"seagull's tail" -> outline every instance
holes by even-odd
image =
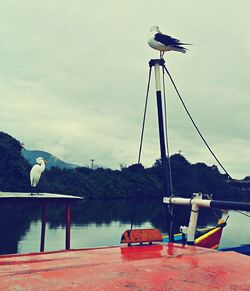
[[[182,53],[186,53],[187,49],[185,47],[179,46],[171,46],[171,50],[173,51],[177,51]]]
[[[186,45],[192,45],[194,44],[186,43],[180,43],[179,46],[175,46],[175,48],[178,48],[173,50],[175,50],[183,53],[186,53],[188,49],[183,46]]]

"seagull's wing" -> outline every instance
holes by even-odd
[[[178,39],[173,38],[170,36],[160,33],[156,33],[155,36],[155,40],[160,42],[167,46],[173,45],[177,45],[181,43],[180,42]]]
[[[181,42],[180,41],[180,40],[173,38],[170,36],[160,33],[156,33],[155,36],[155,40],[162,43],[166,46],[172,47],[175,48],[179,48],[185,51],[186,51],[186,48],[185,48],[181,46],[185,44]]]

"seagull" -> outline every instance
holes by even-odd
[[[163,55],[165,51],[176,51],[180,52],[185,53],[187,49],[182,45],[190,45],[186,43],[183,43],[179,40],[171,37],[160,32],[159,27],[157,26],[152,26],[150,29],[150,36],[148,42],[149,46],[155,49],[160,51],[160,58],[163,58]]]
[[[30,179],[31,187],[36,187],[39,182],[41,175],[45,169],[45,163],[47,163],[47,161],[41,157],[38,157],[36,160],[36,164],[32,168],[30,172]],[[33,194],[32,192],[31,194]]]

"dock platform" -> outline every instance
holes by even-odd
[[[30,201],[28,202],[37,201],[42,201],[52,203],[50,202],[62,201],[66,201],[71,202],[83,199],[82,197],[78,196],[60,194],[48,193],[41,193],[35,194],[37,193],[17,192],[0,192],[0,203],[5,202],[14,201],[21,201],[25,202]]]
[[[45,247],[46,225],[46,218],[47,206],[50,204],[59,204],[65,206],[66,214],[66,224],[65,245],[65,249],[70,249],[70,235],[71,213],[70,207],[73,202],[81,201],[82,197],[78,196],[60,194],[48,193],[32,193],[10,192],[0,192],[0,206],[4,204],[11,204],[12,202],[25,203],[25,204],[30,203],[34,203],[40,205],[42,209],[41,216],[41,221],[42,223],[41,228],[40,251],[44,253]]]
[[[39,253],[23,255],[12,255],[0,256],[0,290],[110,290],[200,290],[250,290],[250,257],[233,252],[219,252],[214,250],[190,246],[183,246],[171,243],[164,244],[124,247],[112,247],[77,250],[72,250],[44,253]]]

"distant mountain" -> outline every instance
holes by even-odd
[[[22,149],[22,155],[29,163],[29,164],[33,165],[37,162],[35,161],[37,157],[43,157],[48,163],[46,166],[47,169],[51,169],[53,167],[57,167],[61,169],[73,169],[80,166],[73,164],[64,162],[51,154],[47,152],[38,150],[28,150]]]

